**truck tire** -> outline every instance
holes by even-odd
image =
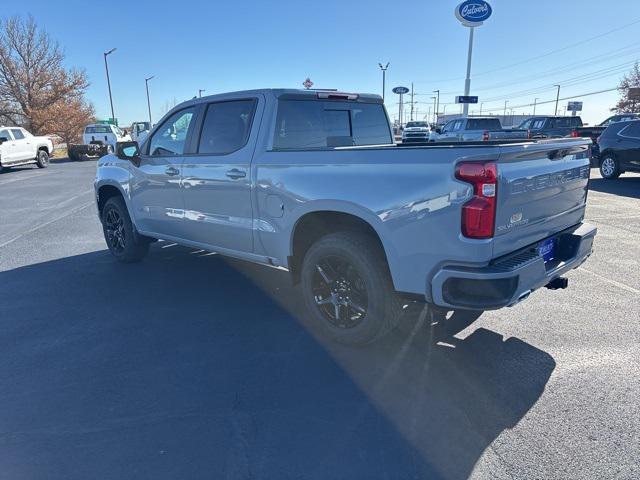
[[[80,160],[80,158],[77,152],[73,148],[69,148],[67,152],[68,159],[75,162]]]
[[[36,163],[39,169],[40,168],[44,168],[48,167],[49,163],[49,157],[48,153],[44,150],[38,150],[36,158]]]
[[[314,324],[319,325],[322,331],[338,342],[351,345],[363,345],[368,344],[382,337],[397,325],[402,315],[402,302],[394,290],[384,253],[377,242],[371,236],[355,232],[339,232],[323,236],[311,246],[304,258],[301,271],[301,281],[304,300]]]
[[[124,201],[121,196],[115,196],[108,199],[103,208],[101,219],[102,221],[104,237],[110,252],[119,261],[125,263],[131,263],[140,261],[147,254],[149,247],[149,242],[135,232],[134,228]]]
[[[619,177],[621,173],[618,162],[615,158],[611,153],[608,153],[602,157],[600,161],[600,168],[599,168],[601,176],[606,179],[614,179]]]

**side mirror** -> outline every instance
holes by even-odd
[[[140,151],[138,143],[134,141],[130,141],[128,142],[118,142],[116,148],[116,154],[118,158],[125,160],[131,161],[134,165],[139,166],[140,162]]]
[[[10,140],[6,137],[2,136],[1,138],[0,136],[0,144],[4,143],[5,142],[9,141]]]

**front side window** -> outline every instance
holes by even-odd
[[[12,136],[10,135],[9,131],[5,129],[6,130],[0,130],[0,137],[4,137],[7,141],[12,140]]]
[[[521,123],[518,127],[518,129],[528,129],[530,128],[533,121],[533,119],[528,119]]]
[[[255,106],[255,100],[240,100],[208,104],[199,141],[198,153],[219,154],[227,154],[242,148],[248,140]]]
[[[11,129],[11,133],[12,132],[15,139],[17,140],[24,139],[25,137],[23,133],[20,129]]]
[[[180,155],[184,153],[187,136],[194,113],[194,108],[188,108],[177,112],[167,119],[157,131],[153,135],[150,142],[149,154],[153,156],[176,155]]]

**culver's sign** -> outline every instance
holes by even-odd
[[[455,15],[462,24],[469,27],[479,26],[492,15],[492,8],[487,1],[479,0],[467,0],[459,4],[455,9]]]

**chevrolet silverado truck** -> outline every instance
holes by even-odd
[[[52,140],[48,137],[44,136],[35,136],[26,130],[19,127],[4,127],[0,126],[0,172],[4,169],[11,167],[35,163],[40,168],[46,168],[49,164],[49,157],[53,153],[54,147]]]
[[[363,345],[378,339],[397,324],[408,302],[426,301],[432,312],[494,309],[514,305],[541,287],[566,288],[564,274],[580,265],[591,254],[596,228],[583,222],[589,179],[588,139],[562,139],[503,144],[488,141],[462,144],[395,145],[381,96],[327,91],[271,89],[236,92],[193,99],[175,107],[154,127],[143,143],[121,142],[115,152],[99,159],[95,183],[97,208],[109,251],[121,262],[140,261],[148,252],[150,242],[160,239],[286,270],[300,289],[312,321],[338,342]]]
[[[436,134],[432,141],[439,142],[459,142],[503,140],[523,140],[527,138],[527,134],[526,130],[509,129],[503,129],[499,119],[495,117],[470,117],[466,118],[459,118],[449,121],[442,127],[436,130]]]

